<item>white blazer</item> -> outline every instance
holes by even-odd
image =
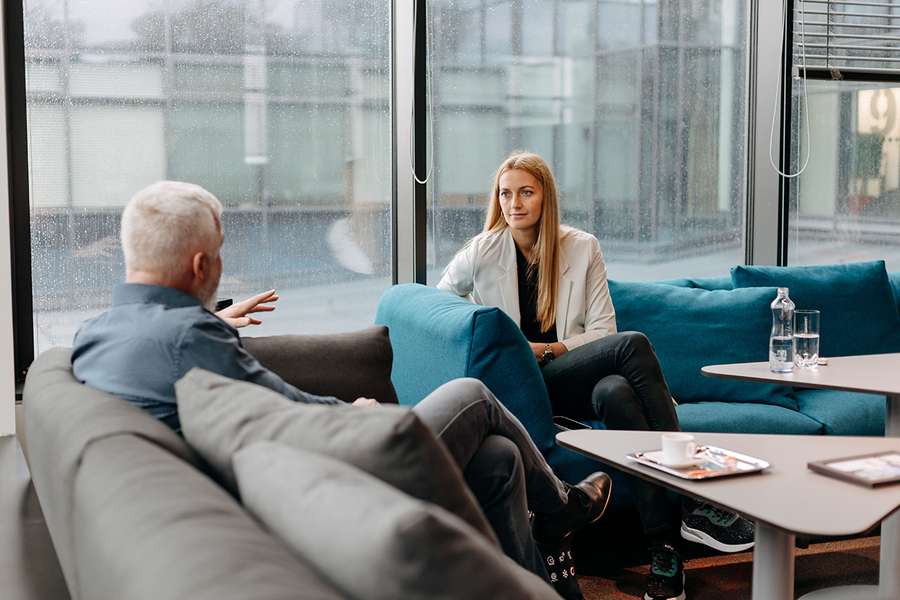
[[[582,231],[563,226],[560,232],[560,273],[556,328],[558,339],[570,350],[597,339],[616,333],[615,311],[609,293],[605,264],[599,242],[594,236]],[[520,326],[517,265],[515,245],[509,227],[497,232],[485,232],[472,239],[454,258],[447,267],[437,287],[468,299],[477,304],[499,307]]]

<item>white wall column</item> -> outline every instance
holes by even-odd
[[[741,21],[737,9],[737,3],[725,1],[722,5],[721,28],[721,38],[720,79],[722,83],[719,104],[718,161],[718,210],[722,212],[731,211],[733,182],[737,177],[734,173],[733,157],[734,133],[731,127],[723,124],[729,124],[733,121],[735,89],[730,83],[734,80],[738,39],[738,25]]]
[[[15,378],[14,361],[12,287],[9,180],[7,144],[7,104],[5,94],[0,94],[0,140],[4,141],[0,146],[0,208],[0,224],[0,436],[15,434]],[[0,76],[0,81],[5,81],[5,45],[3,16],[0,12]]]
[[[414,0],[393,0],[393,69],[391,75],[393,93],[394,157],[396,200],[396,215],[397,227],[395,243],[397,247],[396,270],[398,283],[415,282],[415,197],[411,166],[411,157],[414,151],[412,140],[413,123],[412,119],[414,75],[413,70],[413,49],[415,45],[413,24]]]
[[[775,96],[782,73],[780,49],[784,31],[783,4],[786,0],[779,1],[751,2],[751,48],[748,74],[751,93],[748,111],[749,120],[748,141],[748,170],[747,259],[752,264],[776,264],[778,260],[778,251],[781,240],[780,195],[780,176],[772,169],[769,158],[769,137],[774,109],[776,128],[772,152],[777,164],[781,152],[780,135],[782,118],[780,98]]]

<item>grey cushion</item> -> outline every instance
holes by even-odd
[[[76,483],[73,517],[76,546],[76,562],[80,584],[78,597],[88,600],[292,600],[336,600],[344,597],[309,565],[291,554],[281,541],[264,530],[232,497],[202,474],[165,451],[135,436],[121,435],[97,441],[86,450]]]
[[[498,600],[559,599],[546,582],[515,564],[460,519],[433,504],[414,499],[351,466],[330,458],[270,443],[257,443],[238,452],[233,460],[245,505],[299,555],[304,557],[348,596],[362,600],[419,600],[479,598]]]
[[[210,464],[220,475],[224,486],[237,490],[230,459],[242,447],[257,441],[277,441],[292,447],[328,455],[351,464],[415,497],[436,503],[464,520],[496,544],[496,537],[464,481],[460,470],[445,447],[409,408],[389,405],[369,409],[346,405],[331,406],[298,404],[275,392],[254,384],[233,380],[199,369],[193,369],[175,385],[181,423],[185,438]]]
[[[319,395],[330,395],[349,402],[361,396],[373,398],[382,403],[397,403],[397,397],[391,381],[392,349],[387,327],[377,326],[354,332],[326,335],[287,335],[243,338],[243,346],[265,366],[299,389]]]
[[[71,373],[71,351],[66,348],[55,348],[41,354],[30,367],[26,380],[23,398],[27,459],[32,479],[69,589],[78,589],[77,575],[74,566],[75,544],[72,532],[71,510],[73,503],[72,494],[84,451],[92,443],[115,435],[132,434],[147,440],[179,458],[201,467],[203,461],[170,429],[141,410],[115,397],[79,383]]]

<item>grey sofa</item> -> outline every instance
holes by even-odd
[[[241,504],[214,481],[204,461],[182,438],[144,412],[112,396],[80,384],[71,374],[69,349],[56,348],[39,355],[29,371],[23,396],[25,416],[23,445],[36,491],[72,598],[76,600],[241,599],[331,599],[343,597],[330,582],[258,523]],[[365,394],[387,402],[396,401],[390,382],[391,351],[385,328],[374,328],[363,333],[324,337],[300,336],[245,340],[245,345],[266,364],[280,368],[282,377],[309,390],[349,399]]]
[[[74,600],[157,599],[161,598],[236,599],[340,598],[309,566],[297,560],[242,509],[240,504],[206,475],[204,463],[179,436],[141,410],[107,394],[82,386],[71,374],[69,350],[60,348],[43,353],[30,368],[23,397],[25,416],[25,451],[36,492],[71,596]]]

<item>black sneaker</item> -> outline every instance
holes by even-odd
[[[708,504],[700,504],[683,518],[681,528],[681,537],[686,540],[702,544],[723,552],[737,552],[746,551],[754,546],[754,523],[740,517],[734,513],[717,508]]]
[[[644,595],[644,600],[685,600],[686,596],[684,590],[685,577],[682,560],[673,546],[666,544],[650,547],[651,563],[651,570],[647,584],[647,589]]]
[[[536,540],[543,543],[555,543],[569,536],[575,531],[600,519],[605,512],[610,500],[612,488],[612,481],[606,473],[598,472],[592,474],[575,486],[568,486],[568,498],[566,506],[560,511],[556,513],[536,513],[533,523],[533,533]]]
[[[539,550],[551,584],[555,591],[566,600],[585,600],[577,580],[574,560],[571,545],[572,537],[568,536],[558,543],[548,544],[536,543]]]

